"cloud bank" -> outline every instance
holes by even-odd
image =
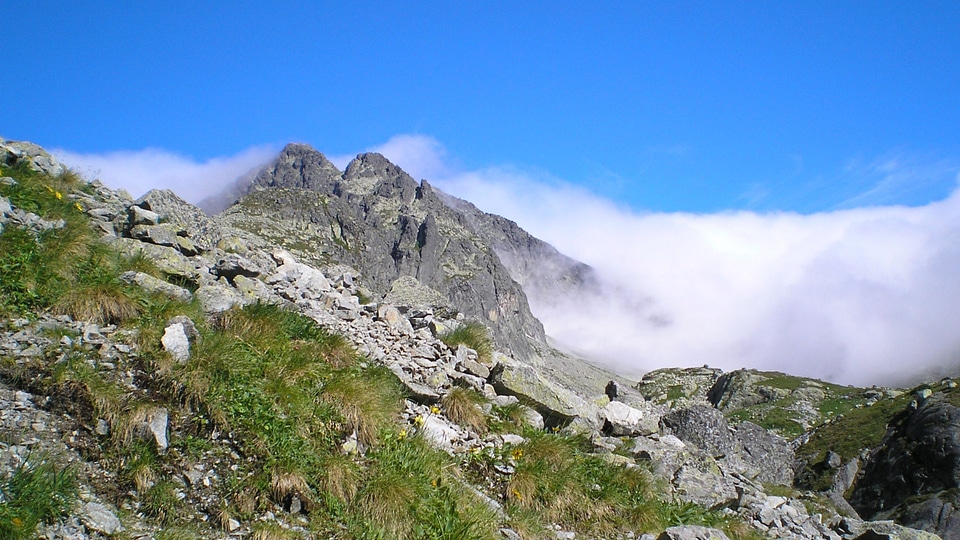
[[[126,189],[133,197],[139,197],[151,189],[158,188],[170,189],[189,202],[196,203],[205,197],[215,194],[244,174],[274,158],[278,150],[271,146],[255,146],[232,156],[214,158],[201,162],[185,156],[160,149],[152,148],[136,151],[120,151],[98,154],[84,154],[62,149],[55,149],[51,151],[59,160],[88,178],[101,180],[104,184],[114,189]]]
[[[531,298],[531,307],[555,342],[630,377],[661,367],[709,365],[729,370],[745,367],[782,371],[849,384],[903,384],[921,377],[960,372],[960,271],[960,190],[940,201],[918,206],[854,207],[944,171],[944,167],[908,167],[887,159],[878,182],[875,163],[848,167],[842,173],[851,186],[862,176],[861,198],[853,197],[840,209],[812,214],[739,212],[703,214],[637,212],[542,172],[503,167],[462,171],[436,139],[420,135],[399,135],[366,150],[380,152],[416,178],[426,178],[445,191],[474,203],[481,209],[507,217],[566,254],[593,266],[601,280],[601,292],[566,298]],[[162,150],[86,155],[57,150],[58,157],[81,172],[137,196],[154,187],[170,188],[192,203],[212,194],[275,155],[276,148],[254,147],[233,156],[200,162]],[[353,155],[330,158],[343,169]]]
[[[630,376],[661,367],[709,365],[729,370],[745,367],[782,371],[850,384],[904,384],[920,377],[960,372],[960,323],[956,315],[960,291],[960,190],[941,201],[915,207],[891,206],[846,209],[811,214],[736,212],[715,214],[639,213],[550,176],[508,168],[448,173],[434,183],[486,211],[506,216],[564,253],[595,267],[602,281],[603,293],[568,299],[530,299],[534,312],[557,342]],[[408,154],[430,146],[420,142],[388,157],[404,168]]]

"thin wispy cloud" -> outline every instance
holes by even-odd
[[[746,367],[784,371],[852,384],[889,384],[905,382],[919,376],[960,371],[960,339],[954,313],[960,300],[960,191],[943,200],[919,206],[869,206],[805,214],[738,211],[714,214],[642,213],[617,204],[555,178],[508,167],[451,173],[435,181],[441,188],[484,209],[515,220],[528,231],[597,269],[604,293],[565,299],[531,299],[532,307],[550,335],[561,344],[629,375],[661,367],[710,364],[727,370]],[[877,163],[863,183],[875,183],[880,172],[893,183],[929,180],[927,174],[943,174],[943,164],[919,164],[908,170],[901,161],[885,170]],[[403,167],[413,148],[389,157]]]
[[[929,201],[918,201],[915,194],[928,193],[932,190],[952,189],[956,187],[960,164],[947,159],[937,158],[925,158],[900,153],[884,156],[871,160],[855,159],[848,164],[838,182],[862,186],[860,191],[853,194],[838,204],[837,208],[848,208],[892,204],[905,200],[916,203]]]
[[[101,180],[105,185],[115,189],[124,189],[135,197],[139,197],[151,189],[158,188],[170,189],[189,202],[196,203],[208,196],[215,194],[244,174],[274,158],[278,149],[272,146],[254,146],[231,156],[219,157],[201,161],[161,149],[151,148],[134,151],[119,151],[103,153],[79,153],[57,148],[52,151],[61,161],[88,178]]]

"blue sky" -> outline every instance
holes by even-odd
[[[276,148],[289,141],[308,142],[327,154],[352,154],[382,143],[399,134],[422,134],[442,143],[450,160],[468,170],[504,164],[552,175],[640,210],[708,212],[732,209],[816,211],[875,204],[925,204],[952,192],[960,164],[960,5],[955,2],[374,2],[28,2],[7,7],[17,21],[5,28],[7,60],[0,96],[5,105],[0,135],[87,154],[159,148],[201,162],[264,145]],[[877,170],[892,162],[899,164],[892,173]]]
[[[888,384],[927,375],[960,373],[960,333],[955,312],[960,300],[960,2],[891,2],[874,0],[859,2],[329,2],[14,2],[4,10],[15,15],[4,29],[4,64],[0,86],[0,136],[40,143],[85,174],[138,196],[152,187],[168,187],[194,203],[269,159],[288,141],[307,142],[343,166],[359,151],[379,151],[413,175],[510,219],[598,271],[603,291],[586,297],[530,298],[531,306],[557,343],[629,376],[663,366],[758,367],[858,384]]]

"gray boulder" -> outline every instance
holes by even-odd
[[[736,450],[736,440],[728,424],[726,419],[720,411],[712,407],[704,405],[695,405],[688,408],[672,411],[661,418],[661,426],[682,440],[693,445],[715,457],[722,457]]]
[[[793,482],[794,474],[793,470],[795,455],[788,441],[750,422],[744,422],[735,429],[735,437],[741,449],[737,454],[747,467],[740,473],[765,483],[790,486]]]
[[[190,359],[190,343],[184,323],[177,322],[169,325],[165,329],[161,341],[164,348],[177,362],[183,363]]]
[[[685,525],[667,528],[656,540],[730,540],[722,530],[700,526],[691,525]]]
[[[129,232],[130,237],[141,241],[163,246],[174,247],[178,247],[178,238],[177,231],[171,224],[161,224],[157,225],[137,225],[131,228]]]
[[[530,366],[515,360],[504,358],[491,375],[491,382],[498,393],[512,395],[526,401],[540,413],[548,426],[566,425],[579,418],[578,424],[590,430],[600,429],[600,409],[569,390],[543,377],[539,371]]]
[[[120,279],[127,283],[134,284],[149,292],[161,294],[173,299],[185,302],[189,302],[193,296],[190,291],[182,287],[177,286],[142,272],[129,271],[121,274]]]
[[[128,209],[128,225],[131,229],[137,226],[152,226],[160,224],[160,216],[156,213],[150,210],[141,207],[137,205],[131,205]]]
[[[650,435],[658,431],[660,416],[652,411],[646,406],[643,411],[618,401],[611,401],[603,408],[601,413],[605,421],[604,426],[604,431],[616,436]]]
[[[196,295],[204,309],[208,313],[217,313],[226,311],[236,306],[240,306],[244,305],[245,301],[242,295],[233,288],[225,285],[217,284],[203,285],[197,290]]]

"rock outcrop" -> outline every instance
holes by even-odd
[[[928,397],[912,411],[908,411],[892,428],[880,447],[870,454],[863,468],[862,474],[853,487],[850,503],[863,516],[871,518],[895,517],[899,523],[940,534],[943,538],[960,538],[960,516],[957,491],[960,486],[960,411],[954,395],[941,392]]]
[[[530,311],[526,295],[487,243],[475,232],[464,217],[444,203],[440,193],[426,181],[419,183],[379,154],[361,154],[341,173],[320,153],[305,145],[288,145],[273,164],[261,170],[247,190],[247,195],[218,218],[221,223],[250,232],[290,250],[303,260],[325,268],[338,264],[353,267],[369,292],[378,299],[385,296],[399,277],[408,276],[435,290],[466,315],[491,327],[498,344],[522,360],[537,355],[535,348],[546,344],[542,326]]]

